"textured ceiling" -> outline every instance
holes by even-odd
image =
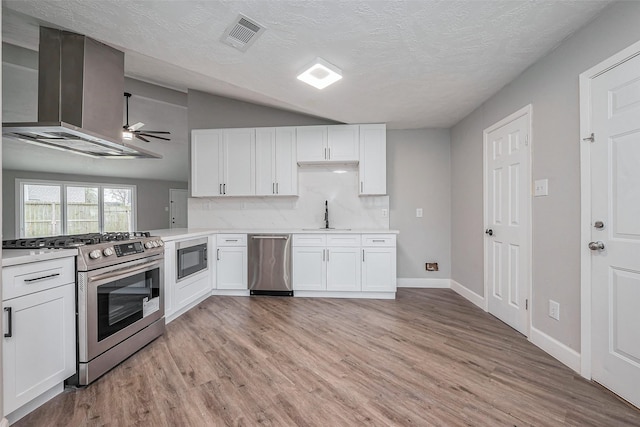
[[[3,41],[34,49],[37,45],[37,24],[47,24],[90,36],[125,51],[126,75],[182,90],[190,88],[306,113],[348,123],[385,122],[392,128],[451,127],[573,32],[595,17],[609,1],[421,1],[304,0],[182,1],[34,0],[3,1]],[[222,33],[240,12],[262,24],[267,30],[245,54],[219,42]],[[294,76],[317,55],[343,69],[344,79],[320,92],[298,81]]]

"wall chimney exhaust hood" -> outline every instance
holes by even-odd
[[[129,159],[134,158],[161,158],[161,156],[123,142],[122,135],[124,76],[124,56],[122,52],[79,34],[48,28],[41,26],[39,48],[38,96],[38,123],[3,123],[3,139],[11,139],[97,158]]]

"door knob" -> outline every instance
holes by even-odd
[[[593,226],[597,229],[603,229],[604,227],[604,222],[602,221],[595,221]]]
[[[604,243],[601,241],[593,242],[593,241],[588,244],[589,249],[593,251],[599,250],[603,250],[605,247]]]
[[[488,234],[486,235],[492,236],[493,234],[493,230],[491,229],[487,229],[485,230],[485,234]]]

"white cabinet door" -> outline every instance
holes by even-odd
[[[255,186],[256,190],[256,196],[275,195],[276,171],[276,128],[258,128],[256,131],[256,157],[255,165],[256,169],[255,176],[256,182]]]
[[[298,174],[296,158],[297,158],[296,129],[292,127],[276,128],[275,151],[275,171],[276,195],[297,195],[298,191],[297,178]]]
[[[360,157],[359,166],[360,188],[360,195],[382,195],[386,194],[386,124],[372,124],[370,125],[360,125]]]
[[[223,195],[230,196],[246,196],[255,195],[255,129],[225,129],[223,132],[223,150],[224,154],[223,161],[224,178],[223,183]]]
[[[305,127],[296,127],[297,149],[297,162],[315,162],[327,160],[327,126],[305,126]]]
[[[328,149],[326,158],[330,161],[342,161],[357,162],[359,159],[359,125],[335,125],[333,126],[328,126]]]
[[[327,251],[327,284],[326,289],[329,291],[361,291],[361,284],[360,247],[330,247]]]
[[[326,278],[327,272],[325,258],[325,247],[293,247],[293,290],[310,290],[319,291],[326,290]]]
[[[211,283],[209,271],[207,270],[193,277],[189,277],[177,282],[174,287],[174,298],[175,311],[179,310],[211,293]]]
[[[74,374],[76,370],[75,315],[75,284],[68,284],[62,286],[3,301],[4,333],[8,333],[8,308],[11,312],[11,337],[3,337],[3,371],[4,415],[9,414]]]
[[[192,197],[200,197],[217,196],[222,195],[223,174],[222,171],[222,130],[211,129],[213,130],[193,130],[191,134],[191,180],[190,185]]]
[[[362,291],[396,292],[396,247],[376,247],[374,248],[364,248],[362,260]]]
[[[232,246],[230,247],[219,247],[217,250],[217,289],[248,289],[247,268],[248,270],[247,255],[247,246]]]

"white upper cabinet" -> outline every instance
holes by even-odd
[[[360,159],[359,166],[359,176],[360,180],[359,195],[386,195],[386,124],[370,124],[368,125],[360,125],[359,144]]]
[[[359,158],[359,125],[333,125],[331,126],[306,126],[297,128],[297,145],[298,149],[297,162],[302,163],[347,162],[358,162]]]
[[[222,154],[222,130],[216,129],[205,129],[201,130],[193,130],[191,141],[191,181],[190,185],[192,197],[198,197],[217,196],[222,194],[221,190],[222,184],[221,177],[220,162]]]
[[[281,195],[297,195],[296,135],[296,128],[281,127],[283,128],[256,128],[256,195],[260,196]]]
[[[192,130],[191,153],[191,197],[236,196],[246,196],[255,195],[255,129],[206,129],[206,130]]]

